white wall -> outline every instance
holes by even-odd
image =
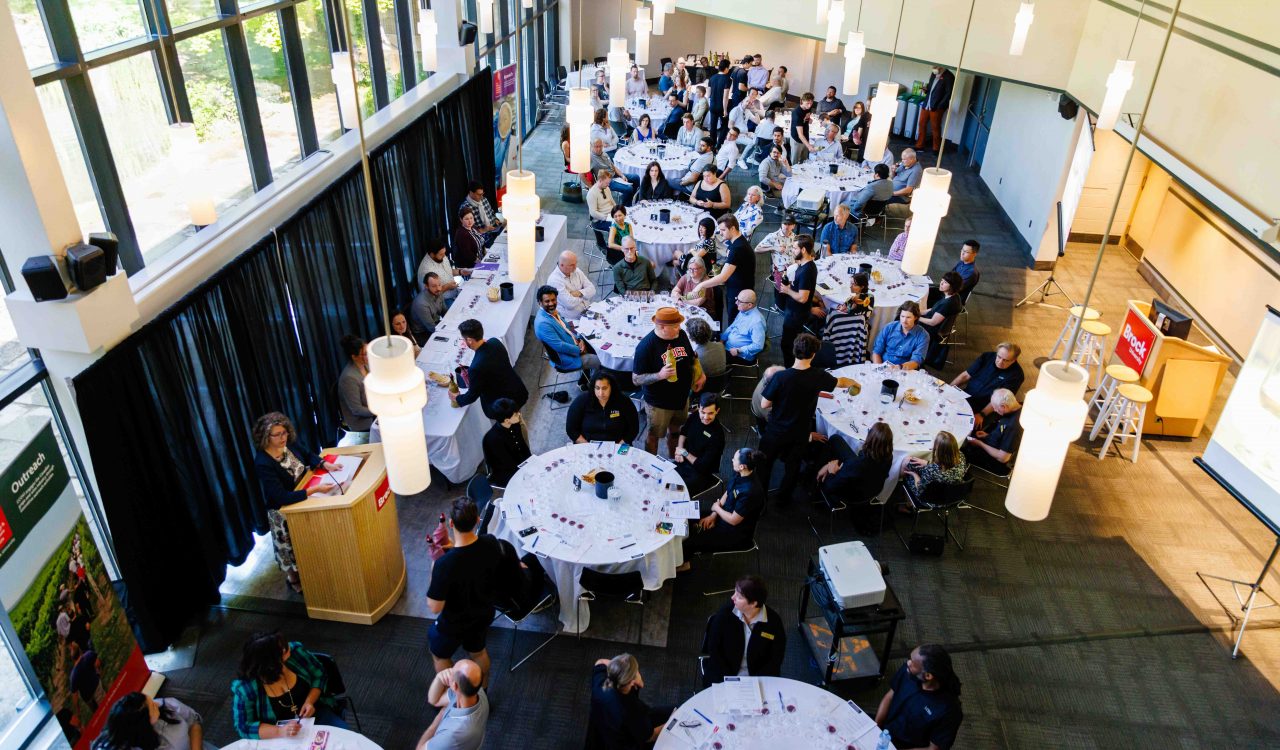
[[[578,10],[577,4],[582,1],[582,19],[581,58],[589,61],[598,56],[606,56],[609,51],[609,40],[619,33],[619,8],[621,7],[621,35],[628,39],[628,50],[634,57],[635,47],[635,33],[633,25],[637,8],[643,5],[635,0],[573,0],[561,16],[562,43],[561,50],[568,53],[563,62],[568,68],[571,60],[579,59]],[[661,74],[659,60],[664,57],[676,58],[691,52],[705,53],[706,18],[700,15],[677,12],[666,17],[663,36],[650,35],[650,60],[645,73],[651,79]],[[571,15],[571,23],[565,24],[565,14]]]
[[[1059,94],[1006,82],[1001,86],[994,119],[986,148],[980,175],[1033,252],[1040,247],[1071,158],[1076,122],[1062,118],[1057,111]]]
[[[1149,163],[1141,153],[1136,153],[1129,171],[1123,172],[1131,144],[1111,131],[1094,131],[1095,153],[1085,180],[1076,217],[1070,229],[1073,233],[1100,236],[1104,234],[1119,236],[1124,234]],[[1114,203],[1117,191],[1121,191],[1121,200],[1113,222],[1108,228],[1107,221]]]

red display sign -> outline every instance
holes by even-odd
[[[381,511],[390,496],[389,485],[389,481],[385,477],[375,491],[375,497],[376,511]]]
[[[1130,308],[1120,331],[1115,348],[1115,354],[1121,362],[1141,374],[1152,352],[1156,339],[1156,332],[1149,327],[1144,317],[1134,309]]]

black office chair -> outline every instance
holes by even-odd
[[[478,511],[483,515],[490,505],[493,498],[493,488],[486,474],[477,472],[468,482],[466,486],[466,495],[476,506]]]
[[[607,62],[607,57],[603,56],[598,56],[594,58],[594,64],[598,66],[605,65]]]
[[[764,515],[763,509],[760,516],[755,519],[750,530],[751,543],[749,547],[733,550],[716,551],[711,553],[712,563],[718,557],[743,554],[755,553],[757,574],[761,573],[760,551],[756,535],[759,524]],[[731,588],[722,590],[710,591],[704,591],[703,595],[708,597],[730,593],[735,589]]]
[[[954,541],[959,549],[963,551],[963,544],[950,528],[949,522],[951,513],[958,510],[965,504],[972,491],[975,480],[971,477],[962,482],[954,484],[935,482],[928,484],[922,492],[917,494],[911,482],[903,482],[903,487],[910,504],[913,515],[911,535],[916,533],[920,516],[926,513],[933,513],[941,519],[943,529],[942,542],[943,547],[948,536]],[[895,524],[895,532],[906,548],[911,552],[912,546],[903,538]]]
[[[525,577],[526,590],[519,597],[509,596],[501,597],[495,605],[499,617],[507,619],[512,625],[513,632],[508,652],[508,662],[514,658],[514,650],[519,626],[532,615],[539,613],[554,605],[558,598],[554,588],[535,555],[527,555],[521,560],[529,567],[520,571]],[[508,672],[513,672],[546,646],[560,633],[557,624],[556,629],[536,647],[509,668]]]
[[[354,701],[348,693],[345,683],[334,657],[328,654],[312,651],[313,655],[320,663],[325,675],[328,689],[336,701],[341,713],[346,707],[350,709],[358,731],[362,732],[359,718],[355,706]]]
[[[567,394],[567,399],[561,402],[554,397],[556,393],[560,393],[559,388],[577,383],[583,376],[583,370],[581,366],[570,368],[561,365],[559,354],[544,342],[541,342],[544,350],[544,357],[555,374],[550,382],[540,386],[540,390],[552,389],[552,393],[544,394],[553,401],[550,409],[554,411],[568,408],[574,397],[572,393]]]
[[[659,72],[666,70],[667,65],[671,65],[673,63],[672,58],[668,57],[662,57],[660,60],[660,65]]]
[[[706,673],[706,662],[709,658],[709,635],[711,622],[715,615],[713,614],[707,618],[697,658],[696,666],[696,670],[699,683],[705,688],[710,687]]]
[[[878,221],[883,227],[887,222],[885,212],[887,203],[883,201],[870,200],[864,205],[857,222],[859,231],[858,238],[858,244],[861,249],[863,242],[863,233],[865,228],[874,226]]]
[[[600,598],[618,599],[627,604],[643,607],[649,599],[649,593],[644,587],[642,575],[637,571],[615,574],[604,573],[588,568],[583,568],[579,576],[579,584],[583,591],[575,603],[579,624],[581,620],[581,606],[583,602],[593,602]],[[637,626],[637,645],[641,644],[643,629],[643,609],[640,613],[640,621]],[[577,636],[581,640],[581,627]]]

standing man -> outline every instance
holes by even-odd
[[[742,234],[736,217],[732,214],[725,214],[718,219],[720,237],[727,245],[727,258],[720,273],[699,283],[694,289],[692,294],[723,284],[725,288],[725,299],[736,299],[740,291],[753,289],[755,281],[755,258],[749,243]],[[727,328],[733,321],[738,313],[736,306],[725,305],[723,325]]]
[[[730,94],[726,109],[726,113],[731,111],[746,99],[749,87],[748,80],[748,72],[753,60],[752,55],[746,55],[741,60],[739,65],[730,72],[731,81]]]
[[[467,196],[461,205],[472,207],[476,220],[474,231],[484,236],[486,248],[491,246],[497,237],[505,227],[505,221],[498,216],[485,196],[484,186],[480,181],[472,180],[468,183]]]
[[[713,140],[713,147],[718,145],[727,134],[728,126],[727,115],[731,108],[729,104],[730,96],[733,83],[729,74],[730,64],[728,59],[722,59],[718,65],[718,72],[710,78],[707,84],[709,91],[709,113],[710,117],[708,127],[709,134]]]
[[[917,130],[916,149],[921,150],[927,149],[926,140],[926,131],[932,131],[931,150],[935,152],[939,151],[941,140],[945,135],[941,132],[944,114],[949,107],[954,83],[954,74],[940,66],[933,66],[931,75],[926,87],[925,99],[921,106],[920,116]]]
[[[591,304],[597,293],[596,287],[585,273],[579,269],[577,255],[572,251],[566,250],[560,254],[556,268],[552,270],[547,280],[547,284],[555,288],[559,294],[558,308],[562,317],[567,320],[577,320]]]
[[[348,334],[340,340],[341,349],[348,361],[341,372],[338,381],[338,398],[340,415],[346,431],[339,444],[343,446],[368,444],[370,428],[376,416],[368,407],[363,382],[369,371],[367,347],[365,343],[360,337]]]
[[[705,374],[699,373],[695,379],[696,353],[687,335],[681,328],[684,318],[675,307],[660,307],[653,317],[654,329],[637,344],[633,361],[633,383],[642,389],[648,423],[645,444],[645,451],[657,455],[659,437],[665,433],[669,456],[674,458],[680,431],[688,415],[690,390],[700,389],[705,381]]]
[[[486,691],[480,686],[482,675],[479,665],[464,658],[445,671],[438,671],[428,690],[428,703],[441,709],[417,744],[417,750],[479,750],[483,743],[489,707]]]
[[[508,353],[502,342],[496,338],[484,339],[483,327],[480,321],[473,319],[466,319],[458,327],[463,343],[474,352],[472,362],[468,369],[469,387],[464,393],[449,396],[454,406],[465,406],[478,400],[485,415],[490,419],[498,419],[494,404],[499,398],[510,398],[519,409],[527,402],[528,392],[523,383],[512,367]]]
[[[801,164],[808,155],[810,148],[810,142],[808,138],[808,129],[809,119],[814,106],[814,95],[810,92],[805,92],[801,97],[799,105],[792,112],[790,130],[790,164],[795,165]]]
[[[793,281],[788,282],[787,276],[782,276],[776,288],[785,305],[785,311],[780,342],[785,366],[790,367],[794,361],[793,347],[796,339],[809,319],[816,287],[817,269],[814,259],[813,237],[805,234],[798,237],[795,254],[796,264]]]
[[[762,93],[766,91],[768,85],[769,71],[763,65],[761,53],[753,55],[752,64],[750,68],[747,72],[747,82],[749,87]]]

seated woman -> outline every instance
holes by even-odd
[[[579,394],[569,407],[566,419],[566,432],[570,440],[576,443],[600,441],[632,444],[638,434],[639,428],[638,413],[632,400],[622,391],[613,375],[600,368],[591,376],[592,392]]]
[[[641,115],[638,121],[633,134],[633,141],[640,142],[654,140],[658,139],[658,134],[652,125],[652,121],[650,115],[646,113]]]
[[[963,287],[963,278],[956,271],[948,271],[943,274],[939,283],[939,287],[942,297],[923,314],[918,323],[929,333],[929,346],[925,361],[926,366],[940,368],[945,365],[945,351],[941,344],[941,340],[948,326],[963,309],[960,293]]]
[[[686,330],[691,341],[694,345],[699,362],[707,378],[708,385],[703,388],[708,392],[717,394],[722,383],[720,382],[727,371],[726,354],[723,343],[715,339],[709,323],[699,318],[691,318],[686,324]]]
[[[674,457],[677,471],[685,482],[691,496],[695,496],[712,487],[716,482],[716,475],[719,471],[725,446],[725,435],[723,426],[718,422],[719,405],[717,395],[713,393],[702,393],[698,401],[698,419],[687,419],[681,429]]]
[[[648,165],[645,177],[640,180],[632,201],[633,206],[645,201],[651,201],[672,199],[675,193],[667,180],[659,162],[655,160]]]
[[[424,336],[421,341],[415,336],[410,327],[406,313],[402,310],[397,310],[392,313],[391,325],[393,334],[409,339],[413,346],[413,352],[415,359],[421,351],[421,344],[426,340]]]
[[[967,461],[960,451],[955,437],[950,432],[942,431],[937,434],[933,443],[931,461],[913,457],[906,460],[902,474],[906,488],[917,497],[921,496],[927,486],[932,483],[958,484],[963,482],[968,469]]]
[[[623,254],[622,242],[624,238],[630,236],[634,237],[634,226],[627,218],[627,208],[619,203],[613,207],[611,213],[612,221],[609,226],[606,244],[607,248],[606,252],[608,263],[615,263],[622,258]]]
[[[704,217],[698,224],[697,234],[698,238],[696,245],[688,251],[680,251],[673,258],[672,263],[682,275],[686,273],[690,257],[698,257],[703,260],[707,271],[711,271],[711,267],[716,261],[718,249],[717,240],[716,221],[710,217]]]
[[[711,213],[711,217],[717,219],[729,211],[731,207],[731,192],[728,184],[720,178],[720,170],[714,165],[709,165],[703,171],[701,180],[693,184],[693,188],[689,198],[689,204],[704,209]]]
[[[482,438],[482,451],[488,471],[490,485],[504,489],[521,464],[531,456],[531,454],[518,405],[510,398],[499,398],[493,404],[492,408],[496,422]]]
[[[281,721],[313,717],[316,724],[348,728],[336,701],[328,689],[328,681],[322,662],[298,642],[286,642],[278,631],[254,634],[244,646],[238,678],[232,682],[233,718],[235,729],[241,738],[254,740],[296,736],[301,728],[299,723],[277,725]]]
[[[834,457],[818,470],[817,479],[822,489],[828,497],[862,501],[872,498],[880,494],[892,468],[893,452],[893,437],[891,429],[886,423],[876,422],[870,429],[859,451],[853,451],[845,440],[837,435],[827,442],[827,448]]]
[[[739,229],[749,240],[757,227],[762,223],[764,216],[764,195],[762,189],[757,185],[752,185],[747,189],[744,201],[734,213],[739,223]]]
[[[819,366],[830,369],[865,362],[867,358],[867,348],[870,319],[875,307],[874,297],[869,292],[869,279],[865,273],[855,273],[850,285],[851,299],[825,315],[826,320],[822,336],[822,348],[815,363]]]
[[[712,616],[707,627],[707,658],[704,663],[703,676],[704,688],[723,681],[726,676],[779,676],[786,649],[786,627],[776,611],[766,606],[767,590],[762,578],[754,575],[745,575],[737,580],[731,600]]]
[[[641,699],[639,693],[645,687],[636,658],[624,652],[612,659],[600,659],[594,665],[591,677],[591,699],[585,750],[640,750],[653,745],[673,710],[671,706],[652,708]]]
[[[687,271],[677,282],[673,290],[674,296],[689,304],[699,306],[706,310],[713,319],[717,317],[714,310],[714,295],[710,290],[704,289],[695,292],[697,285],[707,278],[706,265],[702,258],[694,256],[689,259],[687,265]]]
[[[111,708],[103,731],[92,744],[92,750],[213,750],[213,744],[204,742],[201,715],[175,698],[162,698],[154,701],[142,692],[132,692],[121,697]]]
[[[282,507],[300,502],[315,494],[333,489],[333,483],[325,482],[303,489],[293,489],[308,471],[323,468],[336,471],[337,466],[326,462],[312,451],[296,444],[296,432],[290,420],[281,412],[271,412],[260,417],[253,427],[252,438],[258,449],[254,459],[255,470],[264,496],[277,564],[285,574],[289,586],[296,592],[301,592],[298,569],[285,517],[278,511]]]
[[[458,210],[458,225],[455,231],[450,256],[453,266],[461,271],[463,275],[468,275],[473,267],[484,257],[485,240],[475,229],[476,216],[471,206],[465,205]]]
[[[699,530],[683,540],[684,563],[677,568],[677,572],[689,571],[693,554],[749,549],[753,544],[755,527],[765,507],[765,492],[755,472],[765,461],[764,453],[750,448],[742,448],[734,453],[732,463],[734,474],[721,498],[712,506],[711,512],[700,520],[697,525]]]

